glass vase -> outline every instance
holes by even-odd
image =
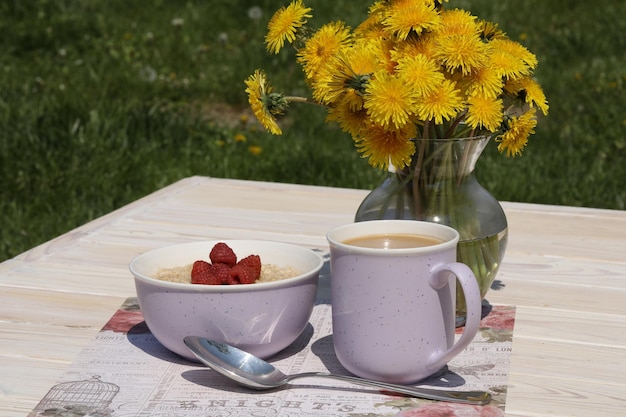
[[[505,252],[508,234],[507,218],[500,204],[475,178],[474,171],[476,163],[491,138],[484,136],[458,139],[415,139],[416,150],[411,165],[399,170],[392,170],[382,183],[364,199],[357,211],[354,221],[363,221],[381,219],[405,219],[422,220],[444,224],[455,228],[460,235],[456,258],[470,267],[476,276],[483,300],[494,280]],[[462,325],[465,315],[465,302],[462,292],[457,287],[457,324]]]

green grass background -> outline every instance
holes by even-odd
[[[268,136],[249,119],[243,80],[257,68],[265,68],[275,86],[293,94],[307,94],[292,51],[273,56],[266,54],[263,43],[267,21],[276,9],[287,2],[264,0],[1,0],[0,9],[0,261],[10,257],[186,176],[199,175],[370,189],[379,182],[382,176],[359,157],[350,138],[324,121],[323,109],[296,107],[284,126],[284,136]],[[446,7],[463,7],[485,19],[496,21],[512,39],[520,41],[538,56],[540,63],[536,75],[550,101],[550,115],[541,121],[522,158],[506,158],[490,146],[476,168],[479,181],[500,200],[624,209],[626,197],[626,124],[624,86],[626,79],[626,1],[604,0],[601,5],[583,0],[450,1]],[[305,3],[314,8],[313,26],[340,18],[354,27],[365,15],[368,4],[348,0],[310,0]],[[260,19],[250,18],[249,11],[262,11]]]

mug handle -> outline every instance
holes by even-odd
[[[467,265],[457,262],[438,265],[434,267],[432,271],[430,282],[431,287],[436,290],[441,290],[449,281],[449,273],[454,274],[459,282],[465,296],[467,314],[466,321],[463,332],[459,340],[447,351],[434,353],[430,359],[429,367],[435,372],[444,366],[470,344],[478,331],[482,312],[482,304],[479,287],[476,279],[472,271]]]

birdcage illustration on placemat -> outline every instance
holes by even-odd
[[[81,409],[86,411],[89,410],[107,410],[112,401],[119,391],[119,386],[115,384],[101,381],[99,375],[94,375],[89,379],[85,380],[60,383],[52,387],[49,391],[36,407],[35,411],[45,413],[42,415],[54,415],[55,410]]]

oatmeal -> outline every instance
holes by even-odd
[[[232,249],[225,242],[218,242],[213,247],[209,255],[210,262],[203,260],[196,260],[193,264],[158,271],[154,278],[174,282],[207,285],[229,285],[250,284],[258,282],[266,282],[275,281],[299,275],[298,271],[290,267],[281,267],[270,264],[262,264],[260,256],[253,254],[239,259]]]
[[[261,276],[254,282],[256,283],[276,281],[293,277],[301,274],[301,272],[290,266],[283,267],[273,264],[263,264],[261,267]],[[190,264],[183,267],[165,268],[158,271],[154,276],[154,278],[165,281],[184,283],[192,283],[191,276],[191,271],[194,264]]]

